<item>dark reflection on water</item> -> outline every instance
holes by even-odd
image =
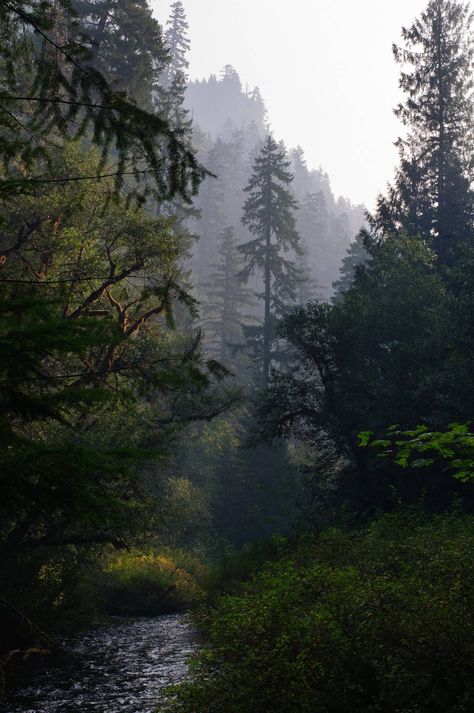
[[[115,626],[100,628],[64,641],[69,654],[56,661],[50,660],[42,671],[35,674],[28,687],[18,691],[6,701],[0,701],[0,713],[151,713],[155,710],[158,693],[163,687],[181,681],[187,673],[187,660],[194,650],[193,631],[182,614],[149,619],[122,620]]]

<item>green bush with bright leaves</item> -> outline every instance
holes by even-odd
[[[432,713],[460,713],[474,710],[474,517],[457,513],[428,520],[419,512],[383,516],[363,533],[350,535],[331,530],[267,566],[237,594],[225,594],[200,619],[209,642],[193,665],[190,681],[168,692],[169,709],[183,713]]]
[[[135,550],[113,554],[105,564],[102,588],[103,605],[108,614],[124,616],[153,616],[181,611],[194,606],[203,596],[201,583],[206,571],[205,565],[195,556],[177,550],[157,551],[150,549],[146,551]]]

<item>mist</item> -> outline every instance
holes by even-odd
[[[232,64],[240,74],[244,85],[259,86],[268,108],[272,129],[290,147],[304,145],[310,168],[317,169],[322,166],[330,175],[335,196],[348,196],[354,203],[374,207],[376,196],[392,178],[396,159],[395,149],[390,148],[401,130],[392,111],[399,101],[398,75],[391,53],[392,43],[399,42],[401,27],[408,25],[424,5],[423,0],[403,0],[382,5],[375,0],[353,3],[348,0],[333,3],[329,0],[302,0],[291,5],[281,0],[225,0],[188,0],[187,10],[192,36],[190,59],[190,75],[192,79],[203,79],[219,72],[224,65]],[[166,19],[170,2],[153,2],[155,15],[162,21]]]
[[[0,713],[464,713],[474,710],[474,16],[464,0],[361,1],[200,0],[8,0],[0,9]]]

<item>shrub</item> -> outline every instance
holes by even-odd
[[[330,531],[271,564],[236,594],[225,594],[200,619],[209,641],[193,666],[190,681],[171,690],[167,699],[172,710],[182,713],[459,713],[474,710],[474,517],[449,515],[430,520],[416,513],[381,517],[364,533],[348,535],[338,531]]]
[[[247,544],[240,549],[236,550],[223,546],[214,561],[205,579],[205,588],[208,600],[212,601],[218,594],[236,592],[241,588],[242,582],[250,580],[269,563],[276,560],[280,556],[287,551],[289,546],[286,538],[278,536],[272,538]]]
[[[110,558],[105,568],[104,602],[107,613],[124,616],[148,616],[181,611],[190,607],[200,600],[202,592],[199,580],[204,576],[204,567],[197,559],[178,551],[157,552],[150,550],[145,552],[138,551],[116,554]]]

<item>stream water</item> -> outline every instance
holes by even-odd
[[[187,660],[195,648],[192,628],[181,614],[150,619],[121,620],[116,624],[96,629],[64,640],[65,653],[61,657],[45,661],[44,667],[36,672],[26,688],[21,688],[6,700],[0,700],[0,713],[153,713],[156,709],[156,702],[160,689],[183,680],[187,671]]]

